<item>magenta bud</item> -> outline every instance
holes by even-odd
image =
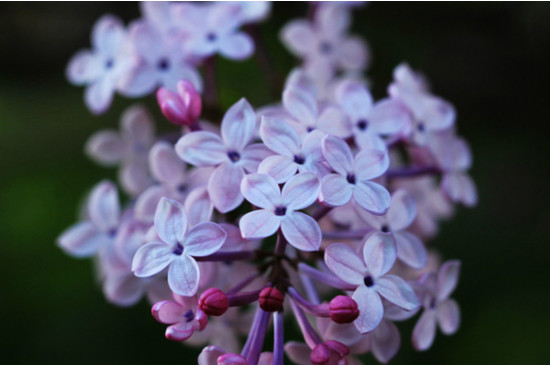
[[[337,341],[327,341],[327,342],[318,344],[312,351],[310,355],[310,360],[312,364],[317,365],[338,365],[343,358],[349,353],[349,349],[341,343]]]
[[[344,357],[348,355],[350,351],[348,347],[342,343],[337,341],[331,340],[325,342],[325,345],[340,356],[340,357]]]
[[[202,109],[202,103],[200,95],[195,88],[192,83],[186,80],[180,80],[177,85],[177,93],[161,87],[157,92],[157,100],[163,114],[169,121],[177,125],[193,125],[201,113]]]
[[[329,315],[331,319],[335,322],[340,324],[349,323],[353,322],[359,315],[358,304],[350,297],[342,295],[338,295],[331,300],[329,304]]]
[[[198,304],[199,307],[205,314],[215,316],[219,316],[225,313],[229,306],[229,302],[227,296],[224,292],[219,289],[215,288],[209,288],[201,294]]]
[[[238,354],[228,353],[227,353],[218,357],[217,362],[218,365],[248,365],[248,363],[246,359],[242,356]]]
[[[259,295],[259,302],[260,308],[267,312],[273,312],[281,310],[283,305],[284,300],[284,296],[282,292],[276,288],[272,287],[266,287],[262,289]]]

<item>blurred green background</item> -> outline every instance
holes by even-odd
[[[446,258],[460,258],[463,263],[463,274],[455,296],[461,304],[463,319],[461,330],[452,338],[438,334],[433,348],[425,353],[414,353],[409,342],[411,325],[402,326],[402,349],[393,364],[547,364],[550,359],[548,281],[550,276],[549,135],[550,4],[544,3],[373,3],[355,13],[353,30],[369,40],[374,57],[368,74],[376,97],[382,97],[394,66],[404,60],[427,74],[435,92],[454,103],[458,111],[458,130],[472,145],[475,163],[472,173],[479,187],[480,205],[474,210],[459,209],[456,218],[444,224],[436,244]],[[170,361],[191,365],[198,352],[163,339],[164,326],[152,319],[146,302],[127,310],[107,304],[94,280],[91,262],[68,258],[54,245],[57,235],[76,220],[77,206],[85,191],[103,178],[115,178],[115,171],[99,168],[85,158],[82,147],[88,136],[98,129],[116,127],[121,110],[133,101],[117,97],[109,113],[94,118],[83,105],[83,90],[66,83],[63,70],[72,53],[89,46],[89,33],[96,18],[109,11],[128,21],[139,16],[137,3],[4,3],[0,5],[0,303],[1,322],[0,353],[4,363],[121,364]],[[241,63],[219,62],[223,101],[228,105],[245,95],[256,107],[272,100],[253,59]],[[269,21],[263,25],[262,34],[282,74],[288,73],[295,61],[278,42],[278,30],[287,20],[305,15],[306,3],[277,3]],[[369,354],[364,361],[375,363]]]

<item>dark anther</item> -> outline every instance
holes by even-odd
[[[192,310],[188,310],[184,315],[185,319],[186,317],[186,322],[191,322],[195,317],[195,316]]]
[[[294,158],[294,162],[300,165],[304,164],[305,160],[305,158],[301,156],[297,155],[295,155]]]
[[[169,69],[170,65],[169,60],[165,58],[161,58],[158,62],[157,66],[159,70],[165,71]]]
[[[114,65],[114,61],[112,59],[108,59],[105,63],[105,68],[107,69],[111,69]]]
[[[111,237],[115,237],[117,232],[116,228],[112,228],[114,229],[110,229],[108,232],[108,235]]]
[[[207,34],[207,40],[211,42],[215,41],[217,38],[216,34],[212,32],[211,32]]]
[[[182,255],[184,247],[183,249],[183,246],[179,243],[177,243],[177,245],[172,252],[176,255],[178,256]]]
[[[430,309],[435,309],[436,307],[436,299],[434,298],[432,298],[430,302]]]
[[[240,156],[241,157],[239,153],[235,151],[229,151],[227,154],[227,155],[232,162],[236,162],[240,160]]]
[[[177,186],[177,191],[182,194],[186,192],[188,187],[187,188],[187,184],[183,183]]]
[[[386,233],[390,232],[389,231],[389,229],[388,225],[384,225],[386,224],[382,225],[381,230],[381,232]]]
[[[362,119],[357,122],[357,128],[358,126],[359,130],[364,131],[367,129],[368,125],[368,121],[364,119]]]
[[[274,212],[276,216],[284,216],[286,213],[286,207],[280,206],[279,206],[275,208],[275,212]]]
[[[312,132],[315,128],[310,126],[309,125],[306,129],[308,133]]]
[[[347,182],[351,184],[355,184],[356,182],[356,178],[354,174],[347,174],[346,178]]]
[[[417,130],[420,132],[424,132],[425,130],[425,126],[423,122],[419,122],[417,125]]]
[[[364,278],[364,284],[368,287],[372,287],[374,285],[374,281],[372,277],[369,275]]]
[[[331,44],[330,43],[325,41],[320,44],[320,49],[321,53],[326,54],[327,54],[331,53],[333,48]]]

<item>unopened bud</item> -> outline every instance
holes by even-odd
[[[336,341],[327,341],[327,342],[318,344],[312,351],[310,355],[310,360],[313,365],[336,365],[340,364],[342,359],[349,353],[349,349],[341,343]]]
[[[350,297],[342,295],[338,295],[331,300],[329,304],[329,315],[331,319],[335,322],[340,324],[349,323],[353,322],[359,315],[358,304]]]
[[[199,307],[205,314],[215,316],[219,316],[225,313],[229,306],[229,302],[227,296],[224,292],[219,289],[215,288],[209,288],[201,294],[198,304]]]
[[[177,85],[177,93],[161,87],[157,92],[157,100],[163,114],[169,121],[177,125],[191,125],[196,121],[202,110],[202,103],[200,95],[195,88],[192,83],[186,80],[180,80]]]
[[[259,295],[259,302],[260,308],[267,312],[273,312],[278,311],[282,308],[284,300],[284,296],[281,291],[276,288],[272,287],[267,287],[262,289]]]

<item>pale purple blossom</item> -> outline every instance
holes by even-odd
[[[350,148],[345,141],[340,138],[328,135],[322,140],[322,147],[323,155],[329,164],[336,173],[323,176],[320,201],[331,206],[340,206],[346,204],[352,199],[364,209],[375,214],[384,214],[390,206],[390,195],[384,186],[369,180],[379,177],[389,168],[389,157],[385,150],[370,149],[360,151],[354,158]]]
[[[222,246],[227,236],[226,232],[215,223],[201,223],[193,227],[187,233],[187,216],[182,205],[176,201],[163,198],[159,202],[154,221],[155,230],[162,242],[149,242],[137,251],[133,259],[132,270],[138,277],[149,277],[168,267],[168,283],[174,293],[185,296],[191,296],[196,293],[199,285],[200,275],[199,267],[193,256],[206,256],[214,253]]]
[[[254,205],[260,208],[243,216],[239,223],[242,235],[248,239],[257,239],[271,236],[280,228],[282,233],[288,242],[297,249],[305,251],[318,251],[321,241],[321,231],[316,221],[307,214],[297,211],[308,207],[316,201],[319,195],[320,187],[319,178],[313,173],[299,173],[286,182],[281,192],[274,178],[264,174],[254,174],[248,175],[243,179],[241,190],[245,198]]]
[[[354,324],[361,333],[366,333],[375,329],[382,319],[384,312],[381,297],[406,310],[412,310],[419,306],[418,298],[408,284],[401,278],[387,273],[392,267],[396,258],[395,243],[390,236],[376,232],[365,243],[363,249],[363,258],[347,245],[339,243],[332,244],[326,249],[325,262],[332,272],[343,281],[356,287],[352,297],[357,302],[360,313]]]
[[[177,341],[183,341],[187,339],[196,331],[202,331],[206,326],[208,321],[207,317],[198,307],[197,296],[181,296],[174,293],[173,300],[167,300],[158,302],[153,306],[152,311],[153,316],[160,322],[169,325],[166,330],[165,336],[170,340]]]

